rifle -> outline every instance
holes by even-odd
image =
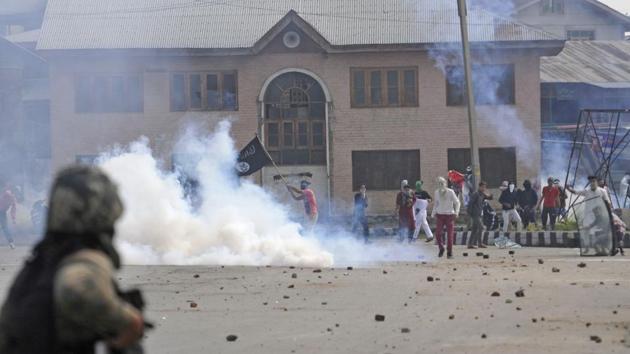
[[[132,305],[142,313],[146,305],[142,293],[139,289],[133,289],[126,291],[120,290],[116,285],[116,291],[118,296],[124,301]],[[138,342],[129,347],[123,349],[109,348],[108,349],[109,354],[144,354],[144,349],[142,346],[141,341]],[[144,321],[144,330],[150,330],[155,328],[154,324],[148,321]]]

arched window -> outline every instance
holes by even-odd
[[[323,89],[315,79],[303,73],[291,72],[279,76],[270,83],[264,97],[265,119],[265,144],[271,156],[280,165],[324,165],[326,161],[325,155],[326,137],[325,125],[326,101]]]

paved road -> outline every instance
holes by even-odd
[[[630,258],[579,258],[575,249],[520,249],[512,257],[507,250],[488,249],[489,258],[475,257],[475,250],[467,257],[461,256],[465,249],[457,247],[454,260],[389,264],[353,269],[322,269],[320,273],[307,269],[283,267],[197,267],[143,266],[127,267],[120,278],[125,286],[139,286],[147,292],[149,307],[148,317],[157,323],[157,329],[148,335],[146,346],[149,353],[500,353],[629,353],[630,349],[622,344],[630,318]],[[23,247],[13,251],[3,248],[0,252],[0,287],[5,290],[26,252]],[[225,341],[229,333],[239,336],[235,342]],[[374,321],[377,314],[386,316],[383,322]],[[525,297],[516,297],[515,292],[522,289]],[[413,247],[430,248],[425,243]],[[586,267],[577,267],[582,261]]]

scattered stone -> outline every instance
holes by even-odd
[[[555,267],[553,267],[552,270],[553,273],[557,273],[560,272],[560,269],[559,269]]]
[[[483,339],[486,339],[487,337],[487,336],[485,333],[481,335],[482,340]]]
[[[289,289],[293,289],[295,286],[292,284],[288,286]]]
[[[194,302],[191,302],[190,305],[191,308],[197,308],[198,306],[198,304]]]
[[[328,333],[329,332],[332,332],[332,328],[327,328]]]
[[[228,342],[232,342],[236,341],[238,337],[235,335],[228,335],[226,338],[226,339]]]
[[[519,307],[516,307],[517,312],[518,311],[519,311],[523,310]]]
[[[289,269],[295,269],[295,266],[290,266]]]
[[[524,291],[525,290],[521,289],[517,291],[516,290],[515,295],[517,297],[523,297],[525,296]]]
[[[375,321],[382,322],[385,320],[385,316],[384,315],[380,315],[379,314],[375,315]]]
[[[537,319],[536,318],[532,318],[532,322],[535,323],[537,323]]]
[[[589,322],[587,322],[586,325],[587,328],[591,326],[592,324]]]
[[[268,302],[263,302],[263,305],[266,306],[268,305]]]
[[[476,256],[480,257],[484,255],[483,252],[478,252],[477,251]]]
[[[510,254],[508,255],[513,255],[516,253],[512,250],[511,249],[508,253]]]
[[[428,276],[427,279],[428,282],[433,282],[434,280],[435,279],[431,276]]]
[[[389,273],[385,270],[383,270],[382,272],[383,274],[387,274]]]
[[[348,266],[347,269],[348,270],[353,270],[353,267],[352,266]]]
[[[577,265],[579,268],[584,268],[586,267],[586,263],[582,262]]]
[[[283,297],[284,299],[288,299],[291,298],[287,295],[284,295]]]
[[[410,333],[410,329],[408,328],[401,328],[401,333]]]
[[[544,260],[542,259],[538,259],[538,264],[544,264]]]
[[[323,271],[320,269],[315,269],[314,268],[313,273],[320,273]]]
[[[494,291],[491,295],[493,297],[500,297],[500,293],[498,291]]]
[[[462,255],[464,256],[462,257],[468,257],[468,253],[466,252],[465,251]]]
[[[327,302],[321,302],[321,305],[325,305],[323,306],[327,305]]]
[[[195,278],[199,278],[199,274],[196,274],[192,276]]]
[[[456,317],[452,314],[450,315],[449,316],[449,320],[452,320]]]
[[[339,327],[341,326],[337,323],[336,322],[335,327],[339,328],[337,327]]]
[[[619,313],[615,310],[614,309],[613,314],[617,315],[615,314],[617,314]]]
[[[590,340],[595,342],[597,343],[601,343],[602,341],[602,339],[598,336],[597,336],[593,335],[595,336],[590,336]]]
[[[294,273],[290,276],[294,279],[296,279],[297,278],[297,274],[295,273]]]
[[[513,301],[510,299],[506,299],[505,303],[507,304],[511,304]]]

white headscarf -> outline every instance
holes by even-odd
[[[405,192],[404,191],[404,187],[407,186],[408,186],[409,182],[408,184],[408,180],[402,180],[401,183],[401,188],[400,186],[401,191]]]
[[[437,179],[438,189],[439,193],[442,194],[446,193],[447,187],[447,183],[446,179],[442,177],[438,177]]]

